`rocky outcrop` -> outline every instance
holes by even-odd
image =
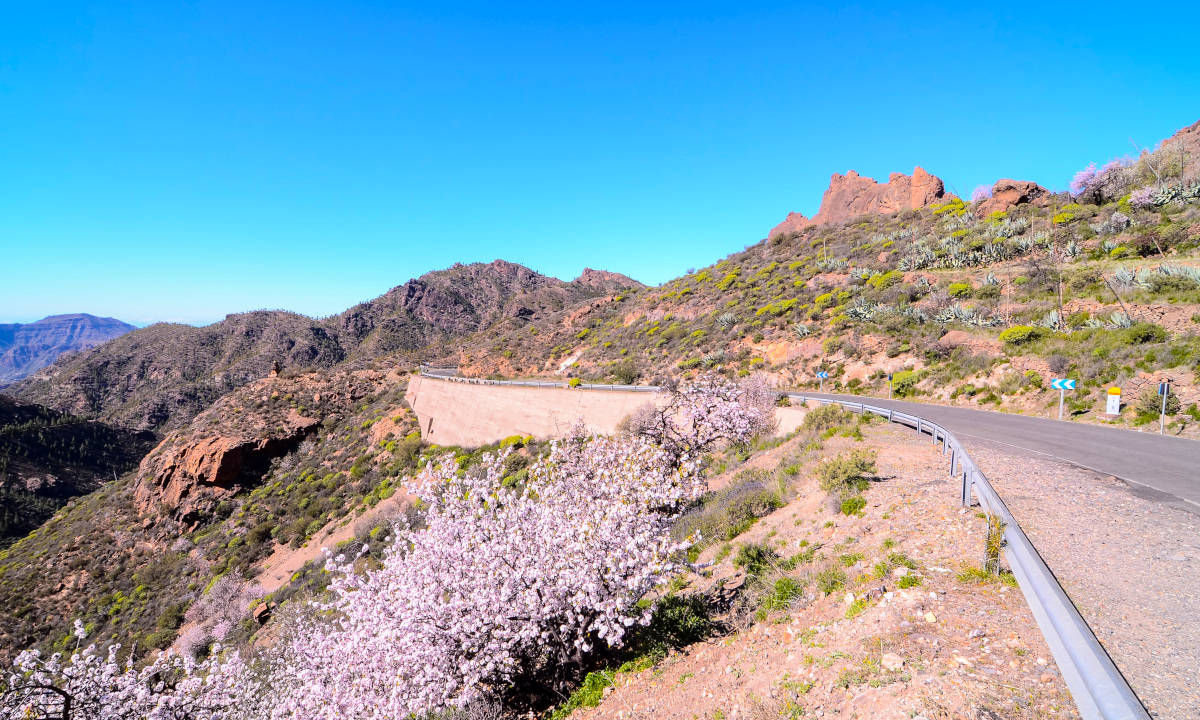
[[[844,175],[834,173],[823,196],[819,212],[810,220],[798,213],[790,213],[784,221],[771,230],[769,238],[781,233],[798,231],[810,226],[843,223],[865,215],[889,215],[904,211],[923,208],[948,199],[942,180],[917,166],[911,176],[893,172],[886,183],[880,183],[871,178],[865,177],[852,170]]]
[[[1183,158],[1184,177],[1200,177],[1200,120],[1188,126],[1183,128],[1161,143],[1158,153],[1166,153],[1169,159],[1171,153],[1181,154]]]
[[[990,197],[980,202],[975,209],[975,214],[979,217],[985,217],[993,212],[1002,211],[1006,212],[1020,204],[1032,203],[1043,207],[1048,202],[1051,195],[1050,191],[1033,182],[1008,179],[1000,179],[993,185]]]
[[[789,212],[786,218],[769,232],[768,238],[772,238],[783,235],[799,232],[811,224],[811,220],[801,213],[793,212]]]
[[[895,173],[890,174],[888,182],[882,184],[870,178],[864,177],[852,170],[845,175],[834,174],[822,200],[820,210],[813,219],[814,224],[842,223],[863,215],[888,215],[908,210],[923,208],[943,200],[945,196],[944,183],[918,166],[911,176]]]
[[[276,375],[257,381],[225,396],[184,428],[171,433],[141,461],[134,495],[141,513],[151,519],[164,515],[189,525],[206,517],[221,500],[257,483],[268,469],[272,461],[293,451],[301,442],[319,429],[322,421],[345,412],[377,388],[385,373],[367,370],[327,374],[311,373],[290,377]]]
[[[611,293],[619,290],[638,287],[642,287],[642,284],[622,274],[589,268],[585,268],[575,280],[571,281],[570,285],[593,292],[602,293]]]
[[[136,329],[134,326],[112,318],[103,318],[83,313],[50,316],[29,324],[0,324],[0,387],[13,383],[52,363],[62,354],[92,348]]]
[[[161,509],[185,523],[195,521],[205,514],[213,502],[233,494],[253,481],[253,474],[262,475],[271,460],[291,452],[321,421],[292,413],[287,420],[266,437],[228,436],[217,435],[195,438],[174,432],[153,452],[145,458],[139,467],[140,480],[136,497],[143,512],[152,513]]]

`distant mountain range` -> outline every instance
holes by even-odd
[[[372,300],[322,320],[284,311],[259,311],[232,315],[206,327],[161,323],[136,330],[107,345],[64,358],[44,370],[11,385],[5,392],[25,403],[35,403],[84,418],[138,430],[162,431],[179,427],[227,393],[271,373],[273,369],[289,371],[325,369],[344,364],[360,366],[392,354],[415,354],[411,360],[437,346],[437,357],[446,353],[443,345],[482,331],[500,328],[510,331],[561,313],[581,302],[642,285],[624,275],[588,269],[569,283],[512,263],[498,260],[487,264],[456,265],[409,281]]]
[[[24,378],[42,368],[51,365],[57,358],[65,353],[89,349],[136,329],[133,325],[111,318],[104,318],[82,313],[50,316],[29,324],[0,324],[0,388]]]

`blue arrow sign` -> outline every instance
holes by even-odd
[[[824,371],[818,371],[817,373],[817,377],[821,379],[825,379],[829,377],[828,372]]]
[[[1053,379],[1050,386],[1054,389],[1065,390],[1074,390],[1076,387],[1076,380],[1072,379]]]

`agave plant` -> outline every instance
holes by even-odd
[[[1082,248],[1076,240],[1070,239],[1064,247],[1064,253],[1067,258],[1074,258],[1080,255],[1082,251]]]
[[[797,323],[792,326],[792,330],[798,339],[803,339],[807,337],[811,334],[809,326],[803,323]]]
[[[995,274],[989,271],[986,274],[982,282],[983,285],[999,285],[1000,283],[998,279]]]
[[[1116,270],[1113,276],[1113,280],[1120,288],[1132,288],[1138,283],[1137,274],[1123,267]]]
[[[850,306],[846,308],[845,313],[850,318],[861,321],[868,321],[874,319],[881,307],[859,296]]]
[[[897,308],[896,313],[901,316],[908,318],[914,321],[918,324],[923,324],[928,321],[928,317],[926,313],[916,306],[912,305],[905,305]]]
[[[1168,277],[1180,277],[1188,279],[1200,285],[1200,268],[1191,266],[1177,265],[1162,265],[1157,268],[1157,272]]]
[[[724,363],[727,357],[725,352],[722,350],[717,350],[707,354],[702,359],[704,366],[711,369]]]
[[[1111,314],[1110,319],[1112,328],[1127,328],[1132,326],[1133,322],[1129,315],[1124,312],[1119,311]]]
[[[1039,320],[1037,324],[1042,327],[1053,329],[1060,327],[1060,317],[1057,310],[1052,310]]]
[[[993,230],[996,237],[1001,238],[1013,238],[1026,232],[1030,226],[1029,221],[1023,218],[1015,220],[1010,220],[1006,219],[996,224]]]
[[[737,322],[737,317],[733,313],[725,312],[716,317],[716,324],[723,329],[727,330],[733,327]]]
[[[1094,318],[1088,318],[1084,323],[1082,327],[1094,329],[1098,329],[1107,327],[1106,323],[1103,319],[1092,317]]]

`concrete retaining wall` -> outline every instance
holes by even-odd
[[[468,384],[416,375],[410,379],[406,399],[417,415],[423,439],[434,444],[471,447],[492,443],[514,435],[531,435],[540,439],[561,438],[580,420],[591,433],[612,434],[621,420],[648,402],[661,403],[666,398],[660,393]],[[798,427],[805,413],[804,408],[777,408],[777,432],[787,433]]]
[[[422,435],[426,441],[440,445],[476,446],[496,442],[512,435],[531,435],[542,440],[564,436],[577,421],[582,420],[589,431],[602,434],[612,434],[621,420],[646,403],[663,401],[658,393],[618,391],[601,391],[559,388],[537,388],[496,385],[473,385],[414,375],[410,380],[405,398],[418,416]]]

